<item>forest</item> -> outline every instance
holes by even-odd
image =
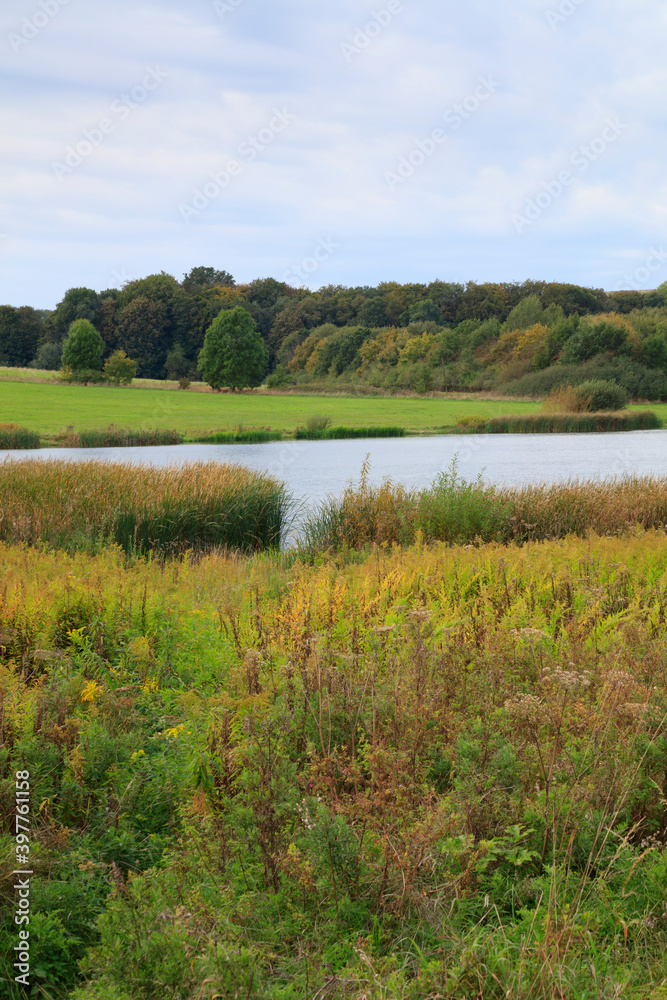
[[[443,391],[492,391],[509,395],[543,395],[562,385],[602,378],[620,383],[631,397],[656,400],[667,397],[667,282],[656,290],[611,292],[563,283],[535,281],[508,283],[383,283],[375,287],[324,286],[316,291],[292,287],[271,277],[238,285],[230,273],[210,267],[195,267],[180,281],[164,272],[128,282],[119,290],[69,289],[54,310],[0,306],[0,365],[57,370],[61,364],[61,347],[73,320],[90,319],[103,338],[106,357],[122,349],[137,363],[137,376],[154,379],[198,378],[197,362],[207,328],[221,311],[241,306],[252,316],[268,350],[267,384],[270,388],[379,394]]]

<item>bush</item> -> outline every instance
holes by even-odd
[[[61,346],[55,343],[50,342],[41,345],[35,358],[30,364],[29,367],[39,370],[56,371],[60,368],[61,362]]]
[[[191,384],[191,380],[187,377],[182,377],[178,379],[179,390],[185,391],[189,389]]]
[[[65,365],[60,369],[59,376],[61,380],[69,383],[82,384],[84,385],[90,383],[99,384],[107,382],[107,378],[104,372],[98,369],[89,369],[85,368],[79,369],[72,369],[69,365]]]
[[[116,350],[107,360],[104,365],[104,374],[109,382],[116,385],[126,385],[131,383],[136,374],[137,366],[136,362],[130,359],[123,350]]]
[[[614,382],[623,387],[631,399],[660,400],[667,398],[667,374],[663,371],[645,365],[626,357],[611,357],[605,354],[601,354],[581,364],[554,364],[540,371],[532,372],[520,378],[496,386],[496,390],[508,395],[525,396],[544,396],[557,387],[569,384],[575,386],[587,381],[600,379]]]
[[[285,387],[293,382],[293,378],[287,368],[284,364],[279,364],[271,375],[269,375],[266,381],[267,387],[272,389]]]
[[[581,402],[581,412],[598,412],[608,410],[616,410],[623,409],[627,404],[628,398],[625,389],[614,382],[603,380],[592,380],[581,383],[576,390],[577,397]]]

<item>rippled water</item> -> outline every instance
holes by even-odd
[[[77,460],[97,459],[163,466],[178,463],[197,461],[237,462],[258,470],[267,471],[283,480],[292,494],[304,501],[314,503],[330,494],[338,494],[351,479],[357,480],[365,456],[370,454],[372,480],[377,483],[387,476],[408,486],[427,486],[458,456],[459,473],[465,478],[475,478],[481,472],[487,482],[510,485],[531,482],[552,482],[576,478],[603,478],[634,473],[667,476],[667,430],[600,434],[498,435],[458,435],[314,442],[300,441],[273,442],[260,445],[187,445],[160,447],[89,449],[44,449],[37,451],[0,451],[0,458],[49,457]]]

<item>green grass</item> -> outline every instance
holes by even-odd
[[[223,444],[231,444],[264,443],[283,439],[280,431],[274,431],[258,429],[239,430],[230,432],[220,431],[197,438],[198,443]]]
[[[644,410],[635,412],[569,413],[542,413],[492,418],[488,420],[465,421],[465,432],[492,434],[543,433],[595,433],[662,429],[662,423],[653,411]]]
[[[5,382],[0,391],[0,422],[12,420],[43,435],[54,436],[67,428],[105,429],[110,423],[121,427],[174,429],[191,439],[199,438],[219,428],[232,430],[240,425],[269,427],[273,430],[292,433],[315,413],[325,411],[332,424],[365,428],[398,425],[410,432],[428,433],[453,428],[460,416],[473,413],[488,417],[541,411],[541,402],[528,402],[483,400],[473,396],[468,399],[364,398],[289,396],[256,394],[225,394],[130,387],[113,388]]]
[[[396,426],[382,427],[341,427],[329,427],[318,429],[298,428],[295,435],[297,440],[325,440],[348,439],[401,437],[405,436],[405,428]]]

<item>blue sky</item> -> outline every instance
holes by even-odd
[[[653,288],[667,279],[667,61],[667,4],[653,0],[377,0],[215,0],[137,2],[88,0],[5,0],[0,12],[2,148],[0,194],[0,302],[51,309],[69,287],[86,285],[100,290],[164,269],[179,278],[194,265],[224,267],[240,282],[270,275],[310,286],[376,284],[381,281],[554,279],[610,288]]]

